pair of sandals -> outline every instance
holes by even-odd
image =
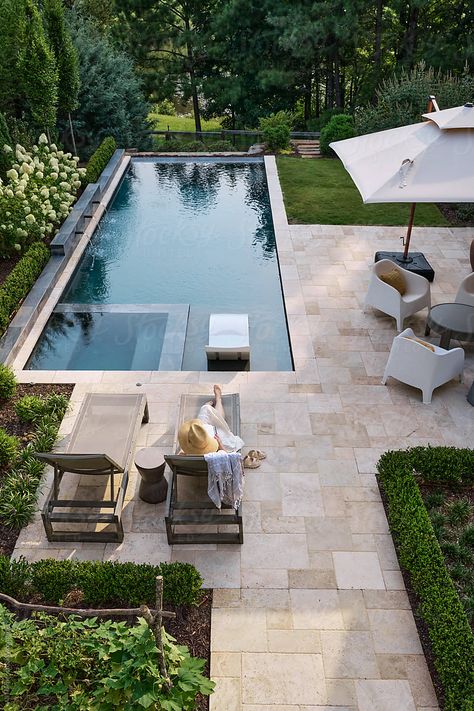
[[[246,455],[243,460],[243,464],[244,468],[251,469],[255,469],[261,466],[261,461],[265,459],[267,455],[264,451],[252,449]]]

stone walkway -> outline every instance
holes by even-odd
[[[393,320],[371,309],[363,314],[362,307],[374,250],[398,248],[400,229],[309,226],[288,228],[280,221],[278,241],[282,273],[296,372],[218,374],[226,392],[240,392],[243,436],[248,446],[264,449],[268,456],[259,470],[247,471],[244,505],[244,546],[208,545],[167,547],[162,505],[151,506],[137,499],[137,473],[132,471],[125,511],[126,538],[122,544],[47,544],[39,518],[21,534],[15,553],[33,559],[45,557],[147,561],[180,560],[194,563],[215,592],[212,626],[212,675],[218,685],[211,701],[211,711],[432,711],[438,708],[388,529],[374,474],[378,457],[385,450],[419,444],[471,445],[474,440],[474,411],[465,398],[474,376],[474,348],[466,346],[465,383],[452,382],[435,391],[431,405],[422,405],[420,392],[390,379],[386,388],[379,383],[396,328]],[[124,374],[104,373],[99,383],[75,385],[72,411],[63,423],[62,433],[69,432],[85,391],[146,391],[150,406],[150,423],[143,427],[138,446],[152,445],[170,452],[179,396],[183,392],[208,392],[216,374],[191,372],[142,373],[141,384]],[[468,271],[468,246],[474,234],[472,230],[414,229],[413,247],[424,251],[437,272],[432,291],[434,303],[452,300],[461,279]],[[421,336],[427,313],[423,312],[405,322]]]

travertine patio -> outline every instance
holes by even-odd
[[[465,398],[474,375],[474,348],[466,345],[465,383],[452,382],[435,391],[431,405],[422,405],[420,392],[392,380],[384,387],[379,382],[395,332],[395,321],[371,309],[363,313],[362,306],[375,249],[398,248],[400,228],[297,226],[289,228],[281,221],[277,230],[282,275],[296,369],[294,373],[219,373],[226,392],[240,392],[243,436],[248,446],[264,449],[268,456],[259,470],[247,471],[244,504],[245,541],[242,547],[218,545],[167,547],[162,505],[148,505],[137,499],[137,473],[132,472],[125,515],[126,536],[123,544],[47,544],[39,519],[20,535],[15,553],[33,559],[48,557],[148,561],[179,560],[193,562],[215,592],[212,626],[212,675],[218,685],[211,701],[211,711],[416,711],[433,711],[438,708],[403,583],[374,475],[377,459],[384,450],[419,444],[473,445],[474,411]],[[143,426],[138,446],[156,446],[170,452],[179,396],[183,392],[208,392],[215,375],[195,372],[142,373],[139,381],[117,373],[101,373],[101,382],[76,384],[73,409],[61,427],[64,435],[70,430],[83,394],[88,391],[146,391],[150,408],[150,423]],[[472,230],[414,229],[413,244],[425,252],[437,272],[432,291],[434,303],[453,300],[459,282],[468,271],[468,246],[474,235]],[[426,311],[406,321],[420,336],[423,332]],[[68,380],[65,374],[57,373],[55,380]]]

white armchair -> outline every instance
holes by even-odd
[[[459,287],[455,300],[456,303],[468,304],[474,306],[474,272],[473,272],[464,278]]]
[[[432,350],[413,339],[415,335],[412,329],[408,328],[394,338],[382,381],[385,386],[388,377],[390,376],[402,382],[422,390],[424,404],[430,404],[433,390],[457,376],[462,377],[464,362],[464,352],[462,348],[454,348],[448,351],[432,344]]]
[[[365,306],[369,305],[395,318],[397,323],[397,330],[402,331],[404,319],[426,307],[429,309],[431,305],[430,288],[429,282],[426,278],[402,268],[387,259],[383,259],[373,265],[368,291],[365,301]],[[403,296],[393,287],[380,279],[380,275],[392,271],[395,267],[402,273],[406,286],[406,291]]]

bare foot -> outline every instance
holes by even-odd
[[[214,407],[219,414],[225,419],[225,413],[222,400],[222,389],[220,385],[215,384],[213,387],[215,398]]]
[[[222,397],[222,389],[220,385],[216,384],[213,387],[214,394],[215,396],[215,400],[221,399]]]

